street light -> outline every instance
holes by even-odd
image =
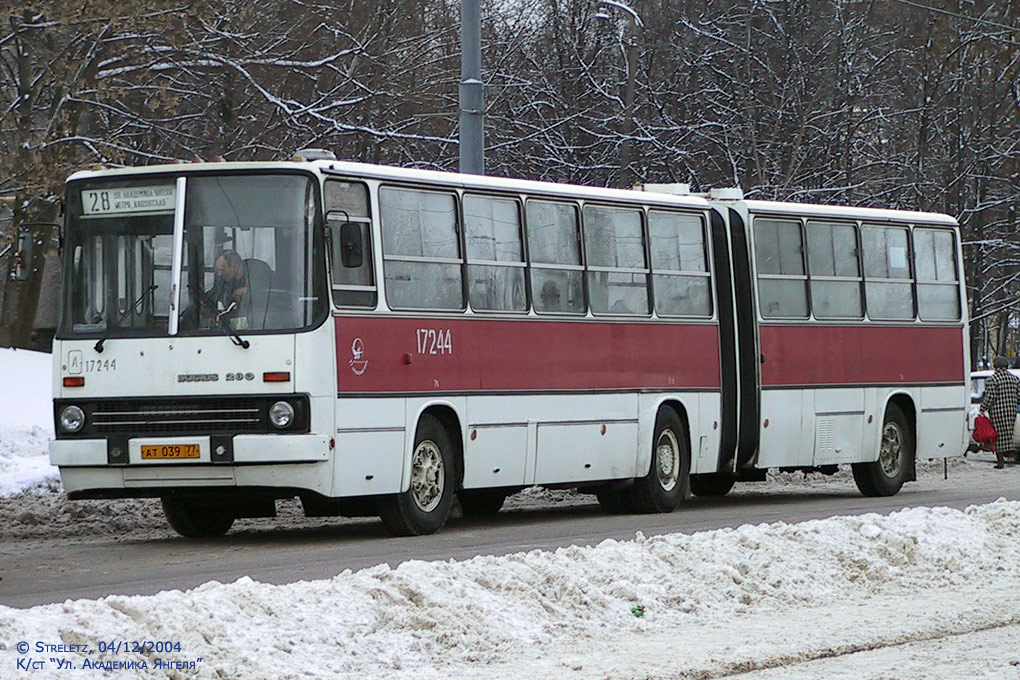
[[[631,161],[631,139],[633,128],[635,84],[637,65],[637,37],[643,27],[643,22],[635,10],[626,4],[617,0],[598,0],[600,8],[594,18],[607,21],[611,18],[608,12],[614,9],[620,11],[624,16],[625,21],[622,42],[626,63],[626,78],[623,96],[624,118],[620,133],[622,137],[619,150],[619,169],[618,184],[624,188],[632,184],[630,167]]]
[[[479,0],[461,0],[461,80],[459,88],[459,168],[461,173],[484,174],[484,87],[481,77],[481,49]]]

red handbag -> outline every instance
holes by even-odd
[[[990,444],[995,443],[998,438],[998,434],[995,429],[990,419],[985,414],[980,414],[975,418],[974,425],[974,432],[973,436],[974,440],[980,444]]]

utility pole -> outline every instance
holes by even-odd
[[[459,90],[459,168],[461,173],[484,174],[484,98],[481,70],[480,0],[461,0],[461,45],[462,49],[461,70],[461,79]]]

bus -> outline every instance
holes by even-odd
[[[915,476],[915,460],[959,455],[967,444],[969,346],[959,228],[952,217],[929,213],[746,200],[736,188],[694,195],[681,185],[653,185],[623,190],[299,158],[293,161],[197,163],[77,172],[66,181],[61,318],[53,348],[56,437],[49,450],[70,499],[159,497],[171,527],[184,536],[220,536],[239,518],[275,516],[276,500],[299,497],[307,516],[378,516],[392,535],[430,534],[444,526],[456,499],[466,516],[493,515],[508,495],[531,485],[579,489],[610,512],[671,512],[691,496],[722,496],[737,482],[763,481],[768,470],[832,472],[847,464],[865,496],[892,495]]]

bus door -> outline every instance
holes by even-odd
[[[751,282],[749,249],[745,223],[737,211],[723,205],[713,209],[711,223],[716,293],[719,317],[721,382],[721,419],[722,429],[717,470],[735,472],[755,459],[759,438],[758,426],[760,406],[760,376],[758,338],[754,297]]]

